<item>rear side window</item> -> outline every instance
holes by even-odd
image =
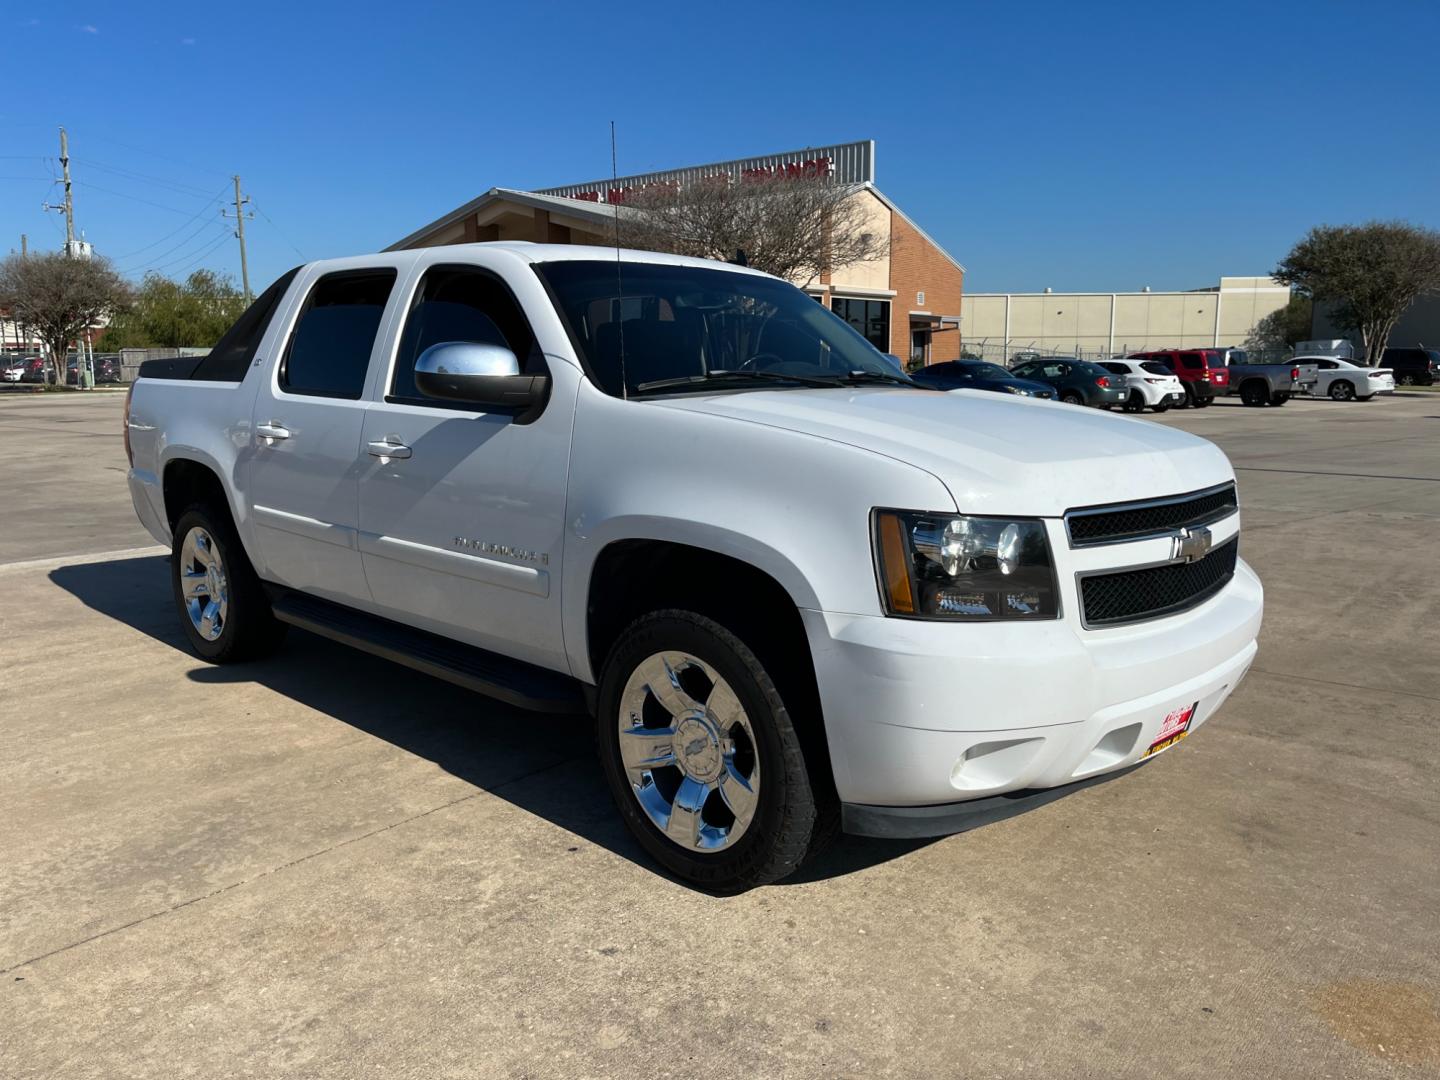
[[[1198,354],[1190,353],[1184,353],[1179,355],[1179,361],[1182,366],[1188,369],[1198,369],[1203,366],[1202,359]]]
[[[414,365],[419,356],[432,345],[447,342],[466,342],[498,345],[510,349],[518,358],[522,374],[541,373],[543,362],[528,323],[508,288],[495,276],[478,268],[458,266],[436,266],[427,271],[417,291],[400,340],[389,399],[437,406],[444,403],[420,395],[414,384]]]
[[[1110,373],[1118,375],[1127,375],[1131,373],[1127,365],[1116,362],[1104,362],[1099,365]]]
[[[190,377],[194,379],[241,382],[282,298],[299,271],[298,267],[286,273],[260,295],[221,338],[206,356],[200,360]]]
[[[292,334],[280,373],[280,388],[287,393],[358,399],[363,390],[367,368],[382,315],[397,274],[389,268],[330,274],[320,279],[311,291]]]
[[[1173,374],[1170,368],[1161,362],[1155,361],[1145,361],[1140,364],[1141,369],[1151,374],[1163,376],[1169,376]]]

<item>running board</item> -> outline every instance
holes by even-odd
[[[267,585],[276,619],[520,708],[542,712],[581,714],[587,711],[583,684],[571,677],[289,589]]]

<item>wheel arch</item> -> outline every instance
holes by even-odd
[[[673,608],[689,610],[713,619],[739,637],[755,652],[775,680],[800,733],[808,761],[829,775],[830,761],[813,658],[801,613],[804,602],[773,573],[738,555],[674,540],[633,536],[611,540],[597,553],[585,585],[584,648],[580,650],[591,682],[598,682],[606,656],[627,626],[651,611]]]
[[[195,502],[206,501],[229,512],[232,524],[238,525],[240,519],[236,512],[230,492],[221,478],[221,472],[217,464],[201,451],[170,454],[161,467],[161,486],[166,523],[173,537],[175,523],[186,508]]]

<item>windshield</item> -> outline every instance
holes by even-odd
[[[714,390],[703,380],[714,372],[755,373],[754,387],[772,389],[803,385],[802,379],[840,380],[856,372],[874,373],[902,382],[891,363],[848,324],[794,286],[772,278],[721,269],[614,261],[564,260],[536,265],[537,271],[550,288],[591,377],[610,395],[622,396],[622,377],[627,394],[663,380],[695,378],[695,388]],[[744,379],[732,374],[726,385],[746,386]],[[776,380],[787,375],[798,379],[794,384]],[[685,386],[666,387],[666,392],[684,392]]]
[[[973,377],[989,379],[1004,379],[1008,380],[1014,378],[1014,374],[1005,368],[995,364],[980,362],[966,362],[957,365],[965,374]]]

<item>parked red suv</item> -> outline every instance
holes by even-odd
[[[1199,408],[1210,405],[1215,397],[1228,392],[1230,372],[1225,363],[1225,351],[1220,349],[1170,349],[1131,353],[1127,359],[1160,361],[1178,376],[1185,388],[1187,397],[1186,405]]]

